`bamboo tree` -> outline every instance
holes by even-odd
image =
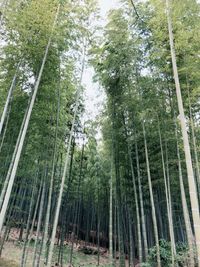
[[[5,196],[5,198],[1,209],[0,216],[0,233],[2,230],[3,224],[4,222],[7,209],[13,185],[17,170],[21,154],[29,123],[32,111],[35,101],[37,93],[41,79],[45,64],[50,46],[51,44],[53,32],[55,28],[57,21],[58,16],[59,14],[60,6],[59,4],[56,14],[54,22],[52,28],[52,33],[48,41],[45,52],[44,56],[37,80],[34,89],[30,104],[26,118],[23,129],[18,148],[15,158],[7,189]]]
[[[10,106],[8,111],[6,120],[4,129],[3,134],[1,139],[0,148],[0,153],[1,153],[4,142],[6,135],[7,132],[9,119],[11,110],[11,106]]]
[[[22,256],[21,261],[21,267],[23,267],[23,263],[25,254],[26,246],[27,242],[30,229],[31,219],[32,214],[34,205],[34,198],[36,194],[36,181],[34,181],[34,184],[32,189],[31,200],[29,208],[28,217],[26,227],[26,233],[25,240],[23,248]],[[37,174],[36,177],[37,179]]]
[[[59,124],[60,104],[60,86],[59,84],[58,95],[57,113],[56,120],[56,126],[55,137],[54,146],[53,157],[51,174],[49,191],[47,209],[45,221],[44,235],[43,242],[42,250],[43,264],[44,265],[46,264],[46,260],[47,242],[48,232],[49,226],[50,214],[52,202],[53,185],[55,173],[56,160],[57,150],[58,126]]]
[[[136,208],[136,215],[137,225],[138,241],[139,255],[139,259],[140,265],[142,262],[142,249],[141,232],[140,219],[139,208],[138,197],[136,188],[135,177],[133,165],[129,143],[128,145],[128,152],[129,158],[131,169],[132,180],[134,193],[134,196]]]
[[[61,204],[63,193],[66,176],[68,176],[69,167],[70,159],[70,155],[72,140],[73,135],[74,131],[75,123],[77,115],[79,105],[79,101],[81,92],[81,87],[83,75],[83,73],[85,66],[85,55],[86,45],[84,45],[83,58],[81,69],[81,74],[79,83],[76,95],[75,107],[74,112],[69,138],[67,146],[67,151],[65,161],[64,168],[61,181],[58,199],[57,201],[55,215],[53,224],[53,228],[51,238],[47,263],[47,267],[51,267],[51,265],[53,254],[54,245],[59,216]]]
[[[171,192],[170,179],[169,168],[169,164],[168,151],[167,142],[165,142],[166,158],[166,169],[167,183],[168,191],[169,207],[169,211],[171,226],[172,226],[171,231],[173,233],[171,233],[173,241],[172,242],[174,246],[174,252],[176,256],[176,250],[175,241],[173,225],[173,218],[172,203]]]
[[[100,264],[100,222],[101,224],[100,217],[100,206],[99,191],[99,178],[98,178],[97,185],[98,189],[97,187],[97,244],[98,248],[97,261],[97,266],[101,265]],[[97,172],[97,177],[98,177],[98,173]]]
[[[10,177],[12,173],[12,171],[16,156],[20,142],[24,126],[26,120],[27,112],[28,114],[29,104],[28,107],[25,113],[21,126],[20,130],[15,147],[12,157],[9,167],[3,187],[1,192],[0,199],[0,208],[1,210],[2,206],[5,196],[9,181]]]
[[[17,73],[19,65],[18,65],[17,69],[12,81],[7,97],[5,105],[3,111],[0,122],[0,135],[1,135],[3,127],[5,122],[6,116],[8,114],[8,110],[9,106],[12,96],[13,91],[15,87],[17,75]]]
[[[192,228],[187,204],[185,190],[183,181],[182,168],[180,154],[179,146],[178,141],[178,133],[176,119],[175,122],[175,130],[176,142],[177,156],[178,160],[179,178],[181,194],[181,198],[183,211],[184,221],[186,229],[186,234],[189,248],[189,252],[190,260],[189,258],[190,266],[194,266],[194,259],[193,244],[194,246],[193,237]]]
[[[129,252],[130,256],[130,260],[129,261],[130,267],[134,267],[134,251],[133,236],[132,225],[130,215],[130,211],[128,211],[128,219],[129,233],[129,237],[130,241],[129,239],[130,245],[130,254]]]
[[[169,0],[166,0],[167,17],[168,23],[169,36],[170,44],[171,54],[173,69],[177,97],[180,116],[180,121],[183,139],[184,148],[188,178],[189,190],[190,198],[192,209],[192,216],[194,225],[195,239],[197,250],[198,259],[197,259],[199,267],[200,265],[200,225],[199,206],[198,202],[197,191],[195,182],[193,169],[191,156],[189,140],[187,131],[186,120],[184,112],[183,104],[180,85],[178,70],[176,60],[176,56],[174,44],[174,39],[172,26],[171,15],[171,11],[170,4]]]
[[[171,244],[172,262],[172,266],[175,266],[175,261],[176,251],[175,240],[173,226],[172,213],[169,211],[171,211],[170,206],[171,198],[169,197],[170,193],[169,191],[170,189],[170,185],[167,184],[166,170],[165,168],[164,155],[163,150],[162,139],[160,127],[159,122],[158,123],[158,128],[160,144],[161,153],[162,165],[163,169],[163,173],[165,189],[166,202],[167,208],[167,213],[169,229],[170,238]]]
[[[110,195],[109,202],[110,200],[109,213],[109,256],[110,266],[113,266],[113,159],[111,156],[111,162],[110,179]]]
[[[138,150],[137,141],[135,137],[135,151],[136,155],[137,173],[138,178],[139,196],[140,201],[141,215],[142,231],[144,246],[145,259],[147,259],[148,253],[148,247],[147,240],[146,227],[144,211],[143,197],[141,181],[140,167],[139,160]]]
[[[41,228],[43,212],[44,210],[45,194],[46,188],[45,181],[47,170],[48,169],[46,165],[45,170],[45,174],[44,179],[42,192],[40,204],[39,209],[39,214],[37,223],[36,238],[34,243],[33,258],[32,267],[36,267],[37,265],[37,250],[39,238]]]
[[[199,189],[198,191],[200,192],[200,172],[199,161],[197,148],[197,144],[195,132],[195,128],[193,116],[192,111],[190,95],[189,89],[189,85],[188,78],[186,78],[187,80],[188,97],[189,103],[189,108],[190,122],[192,138],[193,147],[195,159],[195,166],[196,174],[197,188]]]
[[[80,198],[80,190],[82,179],[83,166],[83,162],[85,147],[85,143],[84,145],[85,140],[83,136],[83,142],[81,152],[81,156],[80,169],[79,180],[78,178],[77,192],[78,198],[75,209],[74,220],[72,234],[72,241],[70,253],[70,258],[69,262],[71,266],[72,265],[73,257],[74,246],[75,232],[75,226],[77,225],[78,221],[79,214]],[[84,134],[84,129],[83,132]]]
[[[152,213],[153,227],[154,231],[154,235],[156,244],[157,262],[158,267],[161,267],[160,251],[159,242],[158,232],[157,223],[155,208],[153,192],[152,187],[151,176],[149,162],[148,149],[147,145],[146,134],[144,122],[142,123],[143,129],[144,141],[145,149],[145,153],[147,169],[148,180],[150,196],[151,205]]]
[[[28,238],[27,239],[24,244],[21,260],[21,264],[20,267],[25,267],[27,262],[29,246],[30,246],[31,239],[33,232],[35,223],[38,210],[40,200],[42,191],[43,181],[41,180],[39,189],[38,194],[38,196],[36,201],[34,214],[33,216],[32,223]]]

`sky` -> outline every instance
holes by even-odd
[[[109,9],[114,8],[118,5],[118,1],[116,0],[99,0],[99,3],[101,10],[102,17],[103,15],[105,18],[107,11],[108,13]]]
[[[89,120],[94,120],[96,116],[98,116],[100,113],[103,107],[103,103],[105,102],[105,95],[102,88],[100,90],[100,87],[98,83],[94,83],[93,81],[94,71],[91,67],[87,68],[86,67],[83,77],[83,84],[85,88],[84,96],[85,104],[85,109],[86,109],[84,117],[84,121]],[[109,10],[118,6],[118,0],[99,0],[100,12],[102,19],[102,23],[101,21],[102,26],[106,24],[107,20],[107,14]]]

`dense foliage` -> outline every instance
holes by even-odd
[[[199,70],[200,4],[195,0],[165,0],[131,1],[123,0],[120,7],[109,12],[107,25],[103,28],[99,26],[98,3],[94,0],[73,1],[45,0],[6,0],[0,6],[0,112],[1,116],[0,141],[0,212],[1,252],[4,244],[10,237],[12,231],[19,230],[18,241],[23,241],[21,263],[21,267],[26,266],[30,248],[32,252],[32,267],[48,265],[57,261],[62,267],[66,262],[73,264],[73,253],[76,245],[84,243],[84,252],[92,254],[91,244],[96,245],[97,265],[101,264],[102,247],[109,250],[109,266],[133,266],[139,262],[143,266],[199,266],[200,246],[198,232],[200,221],[198,208],[200,189],[199,145],[200,85]],[[83,98],[84,87],[82,81],[87,64],[95,71],[94,80],[105,90],[106,100],[102,113],[93,121],[83,121],[85,106]],[[65,246],[66,242],[70,248],[66,258]]]

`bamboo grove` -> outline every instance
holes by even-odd
[[[1,0],[0,5],[0,205],[0,255],[4,257],[4,252],[12,239],[15,244],[12,248],[20,249],[20,259],[17,263],[19,267],[86,266],[152,267],[185,266],[200,266],[200,218],[199,214],[200,186],[199,144],[200,88],[199,68],[200,64],[200,5],[197,0],[149,0],[145,1],[121,0],[119,8],[110,10],[105,28],[99,21],[99,7],[102,1],[90,0]],[[88,103],[84,99],[83,76],[89,66],[95,72],[93,80],[103,88],[106,98],[101,114],[94,120],[83,120]],[[75,252],[79,249],[87,254],[96,254],[95,263],[76,262]]]

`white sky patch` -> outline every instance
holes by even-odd
[[[98,83],[94,83],[93,80],[94,72],[93,68],[89,67],[87,69],[86,67],[83,77],[83,84],[85,88],[84,96],[85,106],[85,113],[83,119],[83,121],[91,120],[95,120],[95,119],[101,112],[103,108],[103,104],[106,100],[106,98],[105,94]],[[107,22],[107,14],[111,8],[112,9],[116,8],[120,5],[118,0],[99,0],[99,5],[100,9],[101,21],[100,23],[103,27]]]
[[[101,11],[102,18],[103,16],[106,21],[106,15],[109,10],[113,8],[117,8],[115,7],[119,6],[119,1],[117,0],[99,0],[99,4]]]

